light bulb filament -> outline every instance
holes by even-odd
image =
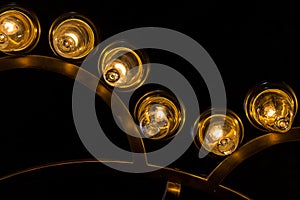
[[[158,104],[154,104],[156,105],[151,106],[150,111],[150,116],[152,116],[153,121],[159,122],[166,121],[167,119],[166,109],[165,107]]]
[[[223,133],[224,134],[221,126],[214,126],[210,129],[209,133],[209,137],[213,139],[213,140],[217,140],[223,137]]]
[[[229,134],[236,135],[236,131],[232,128],[234,127],[229,127],[229,125],[226,121],[226,123],[222,125],[222,122],[214,121],[216,122],[211,122],[213,126],[208,129],[208,134],[205,141],[206,141],[207,144],[211,144],[211,148],[212,148],[216,145],[217,146],[216,150],[217,150],[222,154],[227,155],[233,152],[234,151],[236,146],[234,140],[227,136],[231,135]],[[227,130],[227,134],[226,132]]]
[[[114,64],[114,66],[117,70],[121,72],[121,75],[125,76],[127,72],[127,70],[124,64],[122,63],[117,62],[117,63]]]
[[[3,20],[2,25],[2,31],[3,31],[8,35],[12,35],[16,33],[20,30],[20,26],[21,24],[18,25],[18,20],[15,18],[9,17],[11,18],[5,19]]]
[[[164,129],[167,129],[168,131],[169,125],[169,120],[168,122],[167,112],[165,106],[163,106],[159,104],[155,104],[151,106],[148,112],[146,112],[146,115],[144,119],[140,122],[141,129],[143,133],[146,137],[152,137],[156,135]]]
[[[264,109],[264,114],[268,117],[274,117],[276,113],[276,110],[274,106],[272,105],[268,105],[270,106],[266,106]]]

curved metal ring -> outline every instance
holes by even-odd
[[[225,196],[233,198],[250,199],[244,195],[222,185],[221,186],[222,181],[241,163],[252,156],[274,145],[287,142],[300,141],[300,134],[296,134],[300,131],[300,127],[293,127],[290,131],[284,134],[269,133],[256,138],[250,141],[245,144],[235,152],[226,158],[205,178],[196,175],[166,167],[161,169],[161,167],[146,163],[151,167],[159,169],[153,172],[143,174],[143,175],[174,182],[190,187],[198,191],[207,192],[217,197],[223,197]],[[25,56],[9,56],[0,58],[0,71],[4,71],[13,69],[28,68],[32,68],[44,70],[57,73],[79,81],[88,88],[96,82],[98,86],[96,92],[99,97],[103,99],[106,104],[110,106],[110,99],[112,91],[108,88],[105,85],[99,78],[76,65],[54,58],[45,56],[33,55],[29,55]],[[87,160],[83,161],[80,160],[76,161],[65,161],[58,163],[54,163],[23,170],[0,178],[0,182],[11,177],[44,168],[65,165],[93,162],[108,162],[110,161]],[[146,153],[143,142],[142,137],[128,137],[128,139],[132,152],[137,152]],[[83,72],[81,77],[76,77],[77,73],[80,69]],[[130,164],[122,161],[113,161],[122,164]],[[122,104],[121,99],[120,102]]]

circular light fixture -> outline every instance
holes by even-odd
[[[121,89],[123,91],[129,91],[135,89],[143,84],[149,72],[149,66],[147,63],[147,56],[140,51],[135,49],[131,45],[124,41],[118,41],[107,46],[101,53],[99,59],[99,64],[98,68],[99,72],[103,77],[105,81],[109,86]]]
[[[97,36],[95,27],[91,21],[85,17],[81,15],[74,13],[68,13],[63,15],[58,18],[53,22],[49,31],[49,40],[50,46],[53,52],[57,55],[64,58],[69,59],[80,59],[88,55],[95,46]]]
[[[30,51],[37,45],[40,35],[41,30],[39,20],[33,12],[20,7],[8,6],[1,10],[0,11],[0,51],[10,55],[17,54],[26,53]]]
[[[247,117],[253,126],[261,130],[266,131],[281,133],[286,132],[291,129],[298,108],[298,104],[296,96],[293,90],[290,86],[285,83],[275,83],[265,82],[258,85],[249,90],[248,94],[246,96],[244,106]]]

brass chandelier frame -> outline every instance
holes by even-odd
[[[174,197],[179,198],[181,186],[185,186],[200,192],[207,193],[213,197],[219,198],[238,199],[252,199],[246,195],[223,185],[223,180],[237,167],[246,160],[260,152],[275,145],[289,142],[300,141],[300,127],[292,127],[289,131],[283,134],[273,133],[267,133],[253,139],[240,146],[236,151],[229,155],[214,168],[207,177],[204,177],[174,168],[157,166],[147,162],[147,156],[143,141],[141,137],[128,137],[128,141],[132,152],[144,153],[143,162],[149,167],[154,168],[153,172],[139,174],[143,177],[150,177],[159,180],[163,179],[168,182],[163,199],[168,199],[170,195]],[[35,55],[24,55],[22,56],[5,56],[0,59],[0,71],[4,71],[16,69],[23,69],[30,68],[52,72],[65,76],[78,81],[89,89],[97,82],[97,87],[96,94],[110,107],[110,103],[112,91],[97,77],[79,66],[54,57]],[[53,163],[47,163],[43,165],[20,170],[16,172],[0,177],[0,183],[13,177],[38,170],[65,165],[77,165],[85,163],[103,163],[116,162],[122,165],[129,165],[134,164],[134,157],[132,162],[90,159],[80,160],[69,160]],[[76,77],[79,70],[81,77]],[[109,171],[114,173],[114,169]]]

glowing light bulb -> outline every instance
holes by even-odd
[[[183,114],[179,105],[166,97],[157,95],[158,93],[153,92],[149,92],[139,99],[139,100],[135,107],[134,111],[134,115],[138,122],[141,131],[144,137],[152,139],[160,139],[164,138],[164,139],[173,137],[176,133],[179,128],[183,118]]]
[[[72,17],[63,15],[54,21],[50,29],[49,34],[49,39],[50,45],[54,53],[62,57],[70,59],[79,59],[84,57],[94,48],[96,39],[95,30],[91,22],[85,18],[81,16],[77,15]]]
[[[231,154],[237,149],[239,145],[242,141],[244,134],[244,128],[242,123],[239,117],[231,110],[227,110],[226,114],[220,112],[220,113],[216,112],[215,114],[211,114],[211,109],[202,114],[196,122],[194,129],[195,139],[194,141],[197,147],[203,146],[206,150],[213,153],[217,155],[224,156]]]
[[[40,26],[37,18],[32,12],[30,13],[24,9],[18,8],[6,8],[0,12],[0,51],[1,51],[7,54],[14,54],[23,52],[27,52],[34,48],[38,41],[40,34]]]
[[[148,59],[140,51],[132,50],[133,48],[125,42],[117,42],[110,45],[104,49],[100,56],[99,61],[99,66],[98,68],[100,73],[103,74],[103,77],[106,83],[111,86],[123,90],[123,91],[134,90],[144,82],[148,74],[149,70],[149,66],[143,63]]]
[[[20,31],[24,31],[23,28],[24,30],[24,25],[20,22],[19,22],[17,18],[13,17],[9,17],[5,19],[4,18],[1,24],[2,26],[2,31],[6,33],[8,35],[13,35]],[[22,37],[22,35],[19,35],[19,37]]]
[[[247,95],[245,101],[245,110],[248,118],[253,125],[261,130],[282,133],[286,132],[291,129],[298,105],[296,96],[292,89],[288,85],[284,84],[267,83],[263,83],[255,88],[251,89]]]
[[[168,114],[165,106],[158,104],[152,104],[154,105],[150,105],[149,111],[140,119],[140,127],[143,133],[146,137],[150,138],[160,133],[161,132],[168,132],[170,124],[167,115]]]

